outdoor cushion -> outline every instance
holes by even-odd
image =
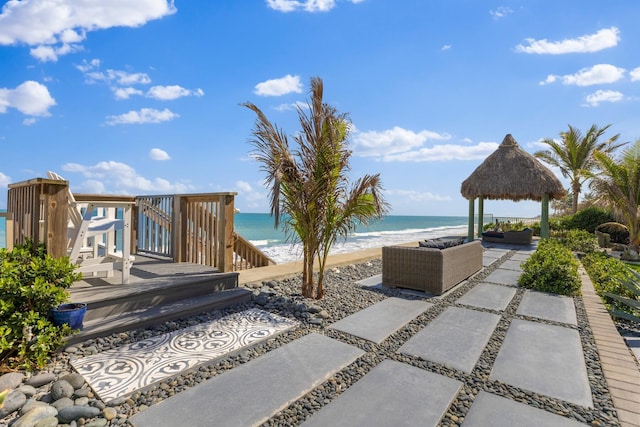
[[[424,241],[419,242],[419,247],[440,249],[444,249],[456,246],[464,243],[464,238],[436,238],[432,239],[428,239]]]

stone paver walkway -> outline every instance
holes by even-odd
[[[500,267],[439,313],[422,329],[409,338],[397,351],[398,360],[385,359],[305,421],[304,426],[346,425],[381,426],[411,425],[438,426],[448,409],[460,397],[462,381],[399,361],[407,355],[413,360],[423,359],[459,373],[454,378],[463,378],[471,372],[517,293],[522,296],[493,363],[490,378],[523,390],[587,408],[594,406],[572,299],[529,291],[523,293],[517,290],[520,263],[532,253],[531,249],[512,252],[497,247],[485,251],[484,262],[501,262]],[[180,393],[133,416],[129,421],[135,426],[258,426],[366,354],[363,350],[335,339],[312,333],[289,343],[247,363]],[[598,298],[583,283],[585,308],[593,331],[605,374],[622,426],[640,426],[640,372]],[[438,306],[424,301],[387,298],[381,302],[330,325],[331,329],[379,344],[418,316]],[[463,426],[527,426],[550,425],[565,427],[584,425],[574,420],[482,390],[474,399],[463,422]],[[362,286],[380,286],[379,277],[363,282]],[[506,261],[502,256],[512,254]]]

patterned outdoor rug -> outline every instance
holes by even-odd
[[[214,360],[232,352],[248,347],[275,335],[296,327],[298,322],[257,309],[251,309],[238,313],[232,314],[211,322],[200,324],[126,345],[122,347],[72,361],[72,365],[84,378],[101,399],[108,402],[118,397],[122,397],[186,370]]]

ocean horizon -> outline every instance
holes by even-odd
[[[466,235],[468,224],[468,216],[422,216],[388,215],[382,219],[374,222],[367,226],[359,226],[346,240],[340,239],[334,244],[330,253],[335,254],[359,251],[372,248],[404,243],[452,235]],[[283,263],[302,259],[301,245],[293,239],[288,239],[282,228],[274,229],[274,219],[268,213],[235,213],[234,218],[234,226],[237,233],[245,239],[249,241],[277,263]],[[5,223],[4,218],[0,218],[0,247],[5,247]],[[491,216],[484,218],[484,223],[493,221]]]

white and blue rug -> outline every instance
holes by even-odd
[[[122,347],[72,361],[72,365],[84,378],[98,396],[106,402],[127,395],[185,371],[228,354],[256,344],[273,336],[296,327],[299,322],[257,309],[250,309],[209,322],[200,324],[126,345]]]

